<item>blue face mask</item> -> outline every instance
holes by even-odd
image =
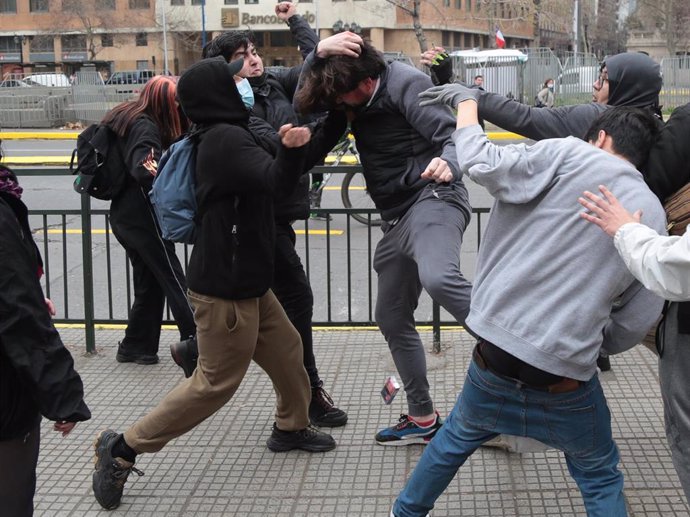
[[[254,95],[251,86],[246,78],[244,78],[239,82],[235,84],[245,106],[249,110],[253,109],[254,102]]]

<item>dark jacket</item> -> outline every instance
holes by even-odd
[[[458,165],[456,149],[451,137],[455,129],[455,119],[446,106],[419,107],[418,94],[431,86],[431,80],[423,73],[403,63],[393,62],[387,66],[380,78],[380,83],[369,104],[356,110],[351,125],[362,161],[368,192],[385,220],[390,221],[403,215],[418,198],[422,190],[430,184],[429,180],[423,179],[420,175],[434,157],[440,157],[447,162],[455,178],[455,185],[452,189],[447,185],[438,185],[433,188],[449,191],[449,195],[456,197],[455,201],[464,211],[469,221],[470,213],[468,198]]]
[[[298,118],[292,105],[292,99],[296,90],[302,66],[288,68],[276,69],[265,73],[260,77],[249,79],[254,93],[255,103],[251,114],[269,123],[276,131],[284,124],[299,125],[313,121]],[[275,199],[275,217],[277,223],[285,223],[298,219],[308,219],[310,206],[308,196],[309,184],[309,176],[303,175],[291,191]],[[295,15],[288,20],[289,27],[298,44],[303,57],[307,55],[317,46],[318,38],[305,19],[301,16]]]
[[[112,200],[110,210],[111,219],[117,223],[124,220],[130,221],[134,218],[143,217],[150,217],[150,204],[148,200],[148,193],[151,189],[154,177],[145,165],[150,162],[158,163],[162,153],[160,132],[155,122],[148,115],[141,115],[132,122],[120,144],[123,154],[127,177],[124,189]]]
[[[690,103],[675,109],[662,131],[655,145],[651,150],[648,161],[644,169],[646,182],[662,202],[690,181]],[[678,331],[682,334],[690,334],[690,302],[681,302],[678,308]]]
[[[261,146],[248,127],[249,115],[236,88],[234,78],[223,57],[202,60],[192,65],[181,77],[178,84],[178,98],[187,116],[204,131],[199,140],[196,171],[198,214],[201,219],[200,228],[188,267],[187,278],[189,288],[197,293],[228,299],[242,299],[258,297],[266,293],[273,280],[274,258],[274,227],[273,196],[297,181],[303,167],[305,156],[305,148],[288,149],[279,144],[275,158]]]
[[[19,438],[37,425],[42,415],[51,420],[75,422],[87,420],[92,416],[83,399],[83,383],[75,370],[72,357],[65,348],[47,310],[39,280],[39,256],[28,227],[26,206],[16,198],[0,194],[0,440]]]

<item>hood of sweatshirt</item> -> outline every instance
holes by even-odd
[[[230,123],[247,122],[249,118],[249,112],[245,107],[241,97],[237,89],[234,77],[242,68],[243,60],[238,60],[228,64],[222,56],[212,58],[204,59],[190,66],[180,77],[177,87],[177,96],[183,110],[189,119],[196,124]]]
[[[607,67],[609,84],[609,94],[608,105],[615,106],[627,106],[638,107],[659,106],[659,95],[662,85],[661,67],[647,55],[637,52],[628,52],[619,54],[606,58],[602,65]]]

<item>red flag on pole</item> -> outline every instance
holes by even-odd
[[[496,33],[495,37],[496,41],[496,44],[498,48],[505,48],[506,42],[504,37],[500,29],[496,29]]]

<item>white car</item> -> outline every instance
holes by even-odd
[[[49,87],[71,87],[70,79],[64,73],[39,73],[30,75],[24,77],[23,81],[30,85]]]

